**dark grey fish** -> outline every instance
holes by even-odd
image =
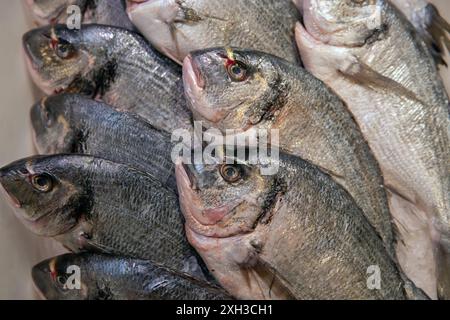
[[[147,120],[155,127],[170,132],[177,128],[191,129],[191,115],[187,108],[183,91],[180,68],[173,62],[158,53],[139,35],[124,29],[98,25],[85,25],[79,30],[69,30],[63,25],[55,25],[33,30],[24,35],[23,42],[31,75],[38,86],[48,95],[62,91],[74,93],[79,93],[102,100],[106,103],[118,109],[135,112]]]
[[[203,258],[210,271],[227,291],[237,298],[250,299],[406,299],[427,298],[422,292],[414,287],[401,273],[387,251],[381,239],[349,194],[329,176],[316,167],[298,157],[280,153],[280,160],[272,159],[271,165],[277,164],[279,171],[274,175],[263,175],[260,170],[263,166],[249,165],[243,158],[213,166],[187,166],[181,163],[175,167],[182,211],[186,220],[186,232],[189,241]]]
[[[142,118],[135,114],[128,112],[119,112],[104,103],[90,99],[81,95],[73,94],[62,94],[44,98],[33,106],[31,113],[31,118],[34,131],[35,144],[40,154],[74,153],[86,154],[110,160],[114,162],[128,164],[153,176],[163,184],[176,191],[176,184],[174,173],[174,165],[171,159],[172,144],[170,135],[155,128]]]
[[[37,0],[25,0],[29,11],[35,23],[40,26],[51,24],[59,23],[63,24],[68,22],[73,14],[71,10],[68,11],[69,7],[74,5],[78,7],[82,16],[81,22],[86,23],[93,23],[121,27],[131,30],[135,29],[128,17],[126,11],[126,0]]]
[[[408,19],[414,26],[417,31],[424,39],[431,51],[436,61],[436,62],[447,65],[443,57],[446,49],[450,52],[450,25],[441,15],[436,6],[426,0],[390,0],[395,6],[403,12]]]
[[[194,278],[190,275],[169,269],[146,260],[140,260],[86,253],[66,254],[42,262],[33,267],[32,276],[34,283],[44,297],[50,300],[222,300],[231,298],[223,290],[208,283]],[[79,285],[79,289],[75,286]]]
[[[20,160],[0,169],[0,183],[18,210],[17,215],[30,230],[39,235],[55,238],[72,251],[93,251],[141,259],[150,259],[156,263],[164,265],[175,270],[197,275],[202,275],[196,255],[185,239],[184,229],[176,195],[173,191],[167,189],[152,177],[129,166],[89,156],[77,155],[58,155],[54,156],[38,156]]]

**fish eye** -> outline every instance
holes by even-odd
[[[247,66],[243,63],[239,61],[232,61],[227,67],[227,71],[232,80],[240,82],[246,80],[247,78],[247,72],[248,74]]]
[[[32,176],[31,181],[33,187],[37,190],[41,192],[48,192],[52,190],[53,186],[53,180],[51,176],[47,174],[43,173],[45,174],[40,174]]]
[[[66,278],[64,275],[60,275],[56,277],[56,280],[58,284],[64,287],[66,284],[67,279]]]
[[[58,57],[62,59],[68,59],[72,57],[75,53],[75,48],[68,42],[64,40],[59,40],[55,47],[55,52]]]
[[[229,183],[233,183],[239,181],[242,177],[242,171],[240,167],[236,165],[232,165],[226,164],[220,167],[220,173],[223,179]]]

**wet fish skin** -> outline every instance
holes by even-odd
[[[107,0],[109,1],[96,0],[27,0],[28,9],[31,14],[34,21],[38,26],[41,26],[58,23],[66,23],[68,19],[67,8],[72,5],[75,5],[79,7],[82,15],[82,23],[92,23],[115,26],[125,28],[129,30],[136,30],[126,14],[126,5],[125,0]]]
[[[120,163],[127,164],[154,177],[164,185],[176,192],[176,183],[174,173],[174,165],[171,159],[172,144],[170,135],[155,128],[142,118],[130,112],[120,112],[105,104],[77,94],[60,94],[55,96],[45,97],[31,108],[31,122],[33,127],[36,147],[40,154],[56,154],[63,153],[86,154]]]
[[[103,159],[82,155],[54,155],[52,156],[37,156],[17,161],[0,169],[0,182],[17,207],[17,215],[32,232],[42,236],[53,237],[74,252],[85,251],[92,251],[141,259],[148,259],[176,270],[196,275],[202,275],[195,253],[186,241],[176,194],[166,188],[152,177],[129,166],[115,163]]]
[[[258,50],[279,56],[293,63],[300,64],[298,53],[292,40],[295,23],[301,18],[291,0],[274,1],[270,0],[237,0],[225,2],[218,0],[159,0],[157,1],[128,1],[128,8],[129,17],[146,38],[157,48],[166,55],[181,64],[183,60],[191,51],[222,46],[231,46]]]
[[[102,100],[117,109],[135,112],[147,120],[155,127],[170,132],[178,128],[191,129],[191,117],[184,98],[180,68],[167,58],[163,57],[147,44],[145,40],[137,34],[124,29],[99,25],[85,25],[79,30],[69,30],[63,25],[55,25],[32,30],[24,35],[23,42],[30,73],[35,83],[48,95],[62,91],[82,94]]]
[[[424,39],[431,51],[437,63],[447,65],[444,59],[445,52],[445,48],[450,49],[450,25],[440,14],[438,9],[431,2],[424,0],[409,0],[405,1],[397,0],[390,0],[398,9],[402,11],[418,32]]]
[[[391,212],[400,232],[402,241],[398,242],[397,253],[401,264],[407,275],[432,298],[436,298],[436,269],[450,270],[446,267],[436,267],[437,256],[432,256],[448,233],[448,214],[450,210],[449,190],[450,182],[449,171],[448,98],[431,54],[422,38],[418,36],[413,27],[401,13],[387,1],[376,0],[374,7],[381,23],[373,26],[364,23],[368,13],[364,5],[361,9],[349,8],[340,1],[318,2],[314,0],[304,0],[303,5],[305,27],[297,24],[296,39],[306,68],[329,86],[343,99],[354,116],[380,164],[389,193]],[[335,21],[343,21],[338,26]],[[350,18],[341,20],[342,16]]]
[[[188,239],[203,259],[211,272],[228,292],[239,299],[407,299],[402,276],[388,253],[381,239],[348,193],[328,176],[316,167],[298,157],[281,153],[278,174],[270,176],[260,175],[259,167],[246,164],[240,158],[234,165],[226,164],[205,167],[200,171],[181,163],[177,164],[176,171],[181,207],[186,220],[186,231]],[[368,290],[368,268],[373,265],[380,267],[381,290]],[[239,172],[239,179],[228,183],[222,173],[230,170],[230,166]]]
[[[234,81],[227,70],[226,64],[231,64],[224,49],[212,49],[196,52],[186,59],[183,68],[183,74],[187,99],[196,120],[202,120],[205,126],[218,128],[223,131],[230,129],[246,130],[252,128],[278,129],[280,137],[279,146],[283,151],[300,156],[326,171],[351,194],[368,219],[384,239],[389,251],[394,254],[393,244],[395,238],[382,177],[378,164],[354,120],[341,100],[320,81],[315,78],[305,70],[276,57],[264,53],[248,50],[232,49],[235,61],[246,70],[246,78],[242,81]]]
[[[181,273],[153,263],[147,260],[141,260],[87,253],[67,254],[48,259],[34,266],[32,270],[32,277],[35,284],[44,297],[50,300],[222,300],[231,298],[223,290],[210,284],[194,278],[185,273]],[[76,266],[80,268],[80,290],[71,290],[65,286],[71,273],[66,273],[70,266]]]

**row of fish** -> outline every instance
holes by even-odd
[[[83,8],[85,24],[80,30],[70,30],[64,25],[45,26],[24,34],[24,47],[32,79],[48,96],[32,107],[31,115],[37,150],[44,155],[21,160],[0,169],[0,182],[20,211],[21,220],[35,233],[57,239],[73,252],[97,252],[108,256],[86,253],[52,259],[35,267],[33,277],[45,296],[53,298],[75,297],[61,292],[55,266],[71,260],[78,261],[94,274],[84,288],[101,281],[106,289],[83,298],[228,298],[217,286],[216,280],[231,297],[247,299],[405,299],[450,298],[449,215],[449,154],[448,99],[435,63],[445,63],[441,55],[448,42],[448,26],[433,6],[421,1],[410,1],[407,7],[393,1],[271,1],[235,0],[225,5],[220,1],[129,1],[127,10],[129,17],[144,38],[124,19],[107,20],[99,1],[30,1],[31,12],[42,22],[64,22],[66,5],[77,4]],[[172,162],[170,134],[176,129],[193,130],[192,119],[201,120],[206,128],[248,130],[253,128],[280,129],[278,173],[268,177],[260,174],[261,165],[254,165],[239,157],[218,165],[193,165]],[[380,268],[382,288],[374,291],[367,286],[367,270],[371,265]],[[124,2],[110,1],[112,7],[125,9]],[[108,284],[111,279],[121,278],[119,287]],[[145,271],[121,267],[124,263]],[[404,10],[405,16],[393,4]]]

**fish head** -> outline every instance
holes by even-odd
[[[34,136],[35,145],[41,154],[72,153],[77,142],[78,132],[77,127],[72,122],[73,106],[78,106],[76,100],[69,95],[65,94],[60,94],[52,96],[45,97],[33,106],[30,113]]]
[[[31,272],[33,281],[36,287],[43,297],[49,300],[87,300],[89,291],[86,283],[87,277],[87,273],[83,264],[82,258],[74,254],[65,254],[41,262],[33,267]],[[79,278],[76,273],[80,269]]]
[[[274,177],[261,175],[257,166],[252,166],[245,162],[232,158],[227,158],[223,163],[214,165],[200,164],[186,164],[178,162],[176,166],[176,177],[179,190],[181,207],[190,227],[199,228],[198,232],[205,231],[210,237],[224,237],[251,231],[257,220],[264,212],[264,205],[270,192],[270,186]]]
[[[184,59],[183,70],[183,77],[187,99],[196,120],[201,120],[205,123],[205,127],[214,127],[223,131],[227,129],[246,130],[263,122],[268,111],[267,107],[271,104],[276,97],[274,87],[278,86],[280,74],[273,63],[270,55],[254,51],[221,48],[195,52]]]
[[[51,237],[65,233],[75,226],[79,217],[79,213],[87,209],[90,203],[81,190],[85,185],[80,174],[72,164],[62,156],[49,157],[43,156],[35,156],[14,162],[0,169],[0,183],[15,209],[18,217],[30,230],[39,235]]]
[[[200,255],[210,271],[225,289],[236,298],[267,299],[270,295],[281,299],[290,298],[290,293],[274,278],[274,274],[261,263],[259,256],[263,241],[267,234],[260,231],[268,222],[276,205],[280,192],[278,176],[262,176],[258,165],[252,166],[237,160],[233,162],[228,159],[227,163],[207,166],[203,165],[188,165],[178,160],[176,167],[176,175],[181,209],[186,221],[186,233],[188,240]]]
[[[227,43],[226,38],[227,21],[226,17],[218,18],[225,12],[211,12],[216,6],[213,1],[209,0],[149,0],[145,1],[139,0],[128,1],[127,11],[130,19],[133,23],[156,48],[181,65],[184,58],[192,51],[204,48],[208,48],[221,45]],[[231,2],[228,6],[235,6]]]
[[[29,72],[33,80],[40,89],[48,95],[60,92],[68,88],[73,81],[83,76],[93,69],[95,58],[84,44],[83,39],[84,32],[81,30],[70,30],[64,25],[56,25],[34,29],[26,33],[23,37],[23,45]]]
[[[384,1],[378,0],[297,0],[296,4],[303,13],[304,24],[309,33],[315,38],[323,43],[338,46],[354,47],[363,45],[369,41],[374,35],[379,34],[381,30],[385,27],[382,14]]]
[[[64,21],[67,17],[67,8],[72,5],[76,5],[83,8],[87,0],[26,0],[25,2],[28,8],[31,13],[33,19],[37,25],[41,26],[49,24],[53,24],[59,22],[66,22]]]

